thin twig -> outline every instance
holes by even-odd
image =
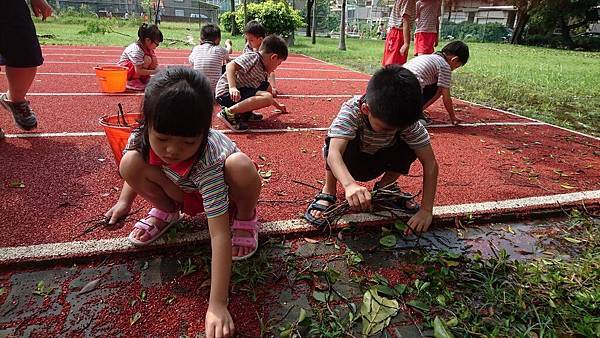
[[[292,179],[291,181],[298,184],[306,186],[312,188],[316,190],[320,190],[322,189],[311,184],[303,182],[298,180]]]

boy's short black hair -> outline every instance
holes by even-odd
[[[163,41],[163,37],[162,33],[158,27],[158,26],[153,24],[151,25],[146,24],[148,23],[144,23],[139,27],[138,31],[138,35],[139,41],[143,42],[145,38],[149,38],[152,41],[156,43],[160,43]]]
[[[204,41],[216,43],[216,39],[217,40],[221,38],[221,32],[219,26],[212,24],[208,24],[204,25],[201,30],[201,41]]]
[[[266,35],[266,30],[262,24],[255,20],[252,20],[247,23],[245,27],[244,32],[245,33],[251,34],[259,38],[264,38]]]
[[[458,57],[463,66],[466,64],[469,58],[469,48],[464,42],[457,40],[458,41],[453,41],[449,43],[442,48],[442,53],[446,54],[446,55],[450,54]]]
[[[422,94],[420,84],[416,77],[413,73],[399,65],[389,65],[376,71],[372,78],[369,80],[366,93],[366,101],[373,116],[381,120],[389,126],[397,128],[404,128],[409,126],[423,117],[422,108]]]
[[[259,51],[266,53],[272,53],[277,55],[279,59],[286,60],[288,56],[288,50],[287,45],[284,39],[276,35],[272,34],[264,39],[260,47]]]

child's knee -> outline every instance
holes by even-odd
[[[245,154],[241,152],[237,152],[232,154],[226,159],[225,166],[225,170],[233,173],[237,173],[242,174],[256,172],[256,168],[253,161]]]
[[[125,181],[129,181],[137,179],[141,177],[140,173],[144,171],[148,165],[144,160],[142,154],[137,151],[127,151],[123,156],[120,162],[119,168],[119,172],[121,176]]]

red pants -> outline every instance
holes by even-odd
[[[414,39],[414,51],[415,55],[430,54],[434,53],[434,48],[436,44],[438,34],[434,32],[416,32]]]
[[[390,64],[398,64],[402,65],[407,62],[408,53],[408,49],[405,54],[400,54],[400,50],[404,42],[403,32],[401,28],[392,27],[387,35],[385,45],[384,53],[382,63],[383,67]]]

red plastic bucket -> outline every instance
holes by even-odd
[[[105,116],[101,117],[99,121],[103,128],[116,161],[117,167],[119,166],[122,155],[132,130],[133,130],[141,125],[138,121],[142,119],[142,114],[136,113],[127,113],[129,114]]]

